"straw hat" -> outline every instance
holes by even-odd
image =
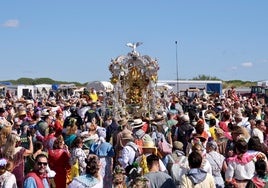
[[[72,105],[68,102],[65,102],[64,105],[66,107],[70,107]]]
[[[52,107],[57,107],[58,106],[56,102],[56,100],[52,100],[51,99],[50,104]]]
[[[34,104],[34,101],[29,99],[25,100],[25,102],[26,105],[30,104]]]
[[[146,123],[141,120],[143,119],[134,119],[133,125],[132,128],[139,128],[141,127]]]
[[[179,150],[183,150],[183,143],[179,141],[175,141],[174,143],[173,141],[173,148]]]
[[[156,147],[154,141],[150,140],[147,140],[143,142],[143,144],[142,148],[145,149],[149,148],[152,149],[156,149]]]
[[[207,110],[206,112],[205,110],[204,116],[206,120],[215,119],[216,115],[216,112],[213,110]]]
[[[124,126],[128,124],[128,119],[125,117],[123,117],[119,119],[118,122],[119,125]]]
[[[49,115],[49,113],[47,109],[43,109],[41,113],[41,117],[44,117]]]
[[[174,97],[173,100],[175,102],[179,102],[179,101],[178,97]]]
[[[132,133],[128,132],[123,132],[122,134],[122,138],[120,139],[125,140],[134,140],[134,136],[133,138]]]
[[[26,115],[26,110],[24,109],[22,109],[18,111],[18,116],[21,116]]]

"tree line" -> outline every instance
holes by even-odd
[[[77,86],[84,86],[87,84],[85,83],[74,82],[58,81],[54,80],[50,78],[34,78],[36,79],[28,78],[20,78],[16,80],[10,80],[0,81],[2,82],[6,82],[4,83],[8,82],[12,84],[13,85],[19,85],[21,84],[26,85],[30,85],[47,84],[69,84],[71,83],[76,85]]]
[[[68,84],[72,83],[76,85],[77,86],[86,86],[87,83],[71,82],[61,81],[57,81],[50,78],[34,78],[36,79],[30,78],[20,78],[16,80],[6,80],[1,82],[9,82],[14,85],[20,85],[18,84],[29,85],[48,84]],[[214,76],[203,75],[199,75],[191,79],[194,80],[215,80],[222,81],[223,83],[223,88],[238,87],[249,87],[257,84],[256,81],[251,81],[233,80],[225,81],[218,78]]]

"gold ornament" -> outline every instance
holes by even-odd
[[[110,80],[112,84],[116,84],[118,81],[118,77],[115,76],[110,79]]]

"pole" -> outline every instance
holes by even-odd
[[[177,48],[178,49],[177,41],[175,41],[176,49],[176,70],[177,84],[177,96],[179,96],[179,80],[178,65],[178,55],[177,50],[178,52]]]

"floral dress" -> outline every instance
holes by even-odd
[[[14,175],[8,171],[7,170],[4,174],[0,175],[0,188],[17,188],[16,179]]]
[[[77,148],[73,148],[71,151],[70,165],[74,165],[76,162],[77,159],[78,161],[80,175],[85,173],[86,165],[85,158],[86,160],[86,155],[84,151],[84,150],[81,149],[83,148],[75,147]]]

